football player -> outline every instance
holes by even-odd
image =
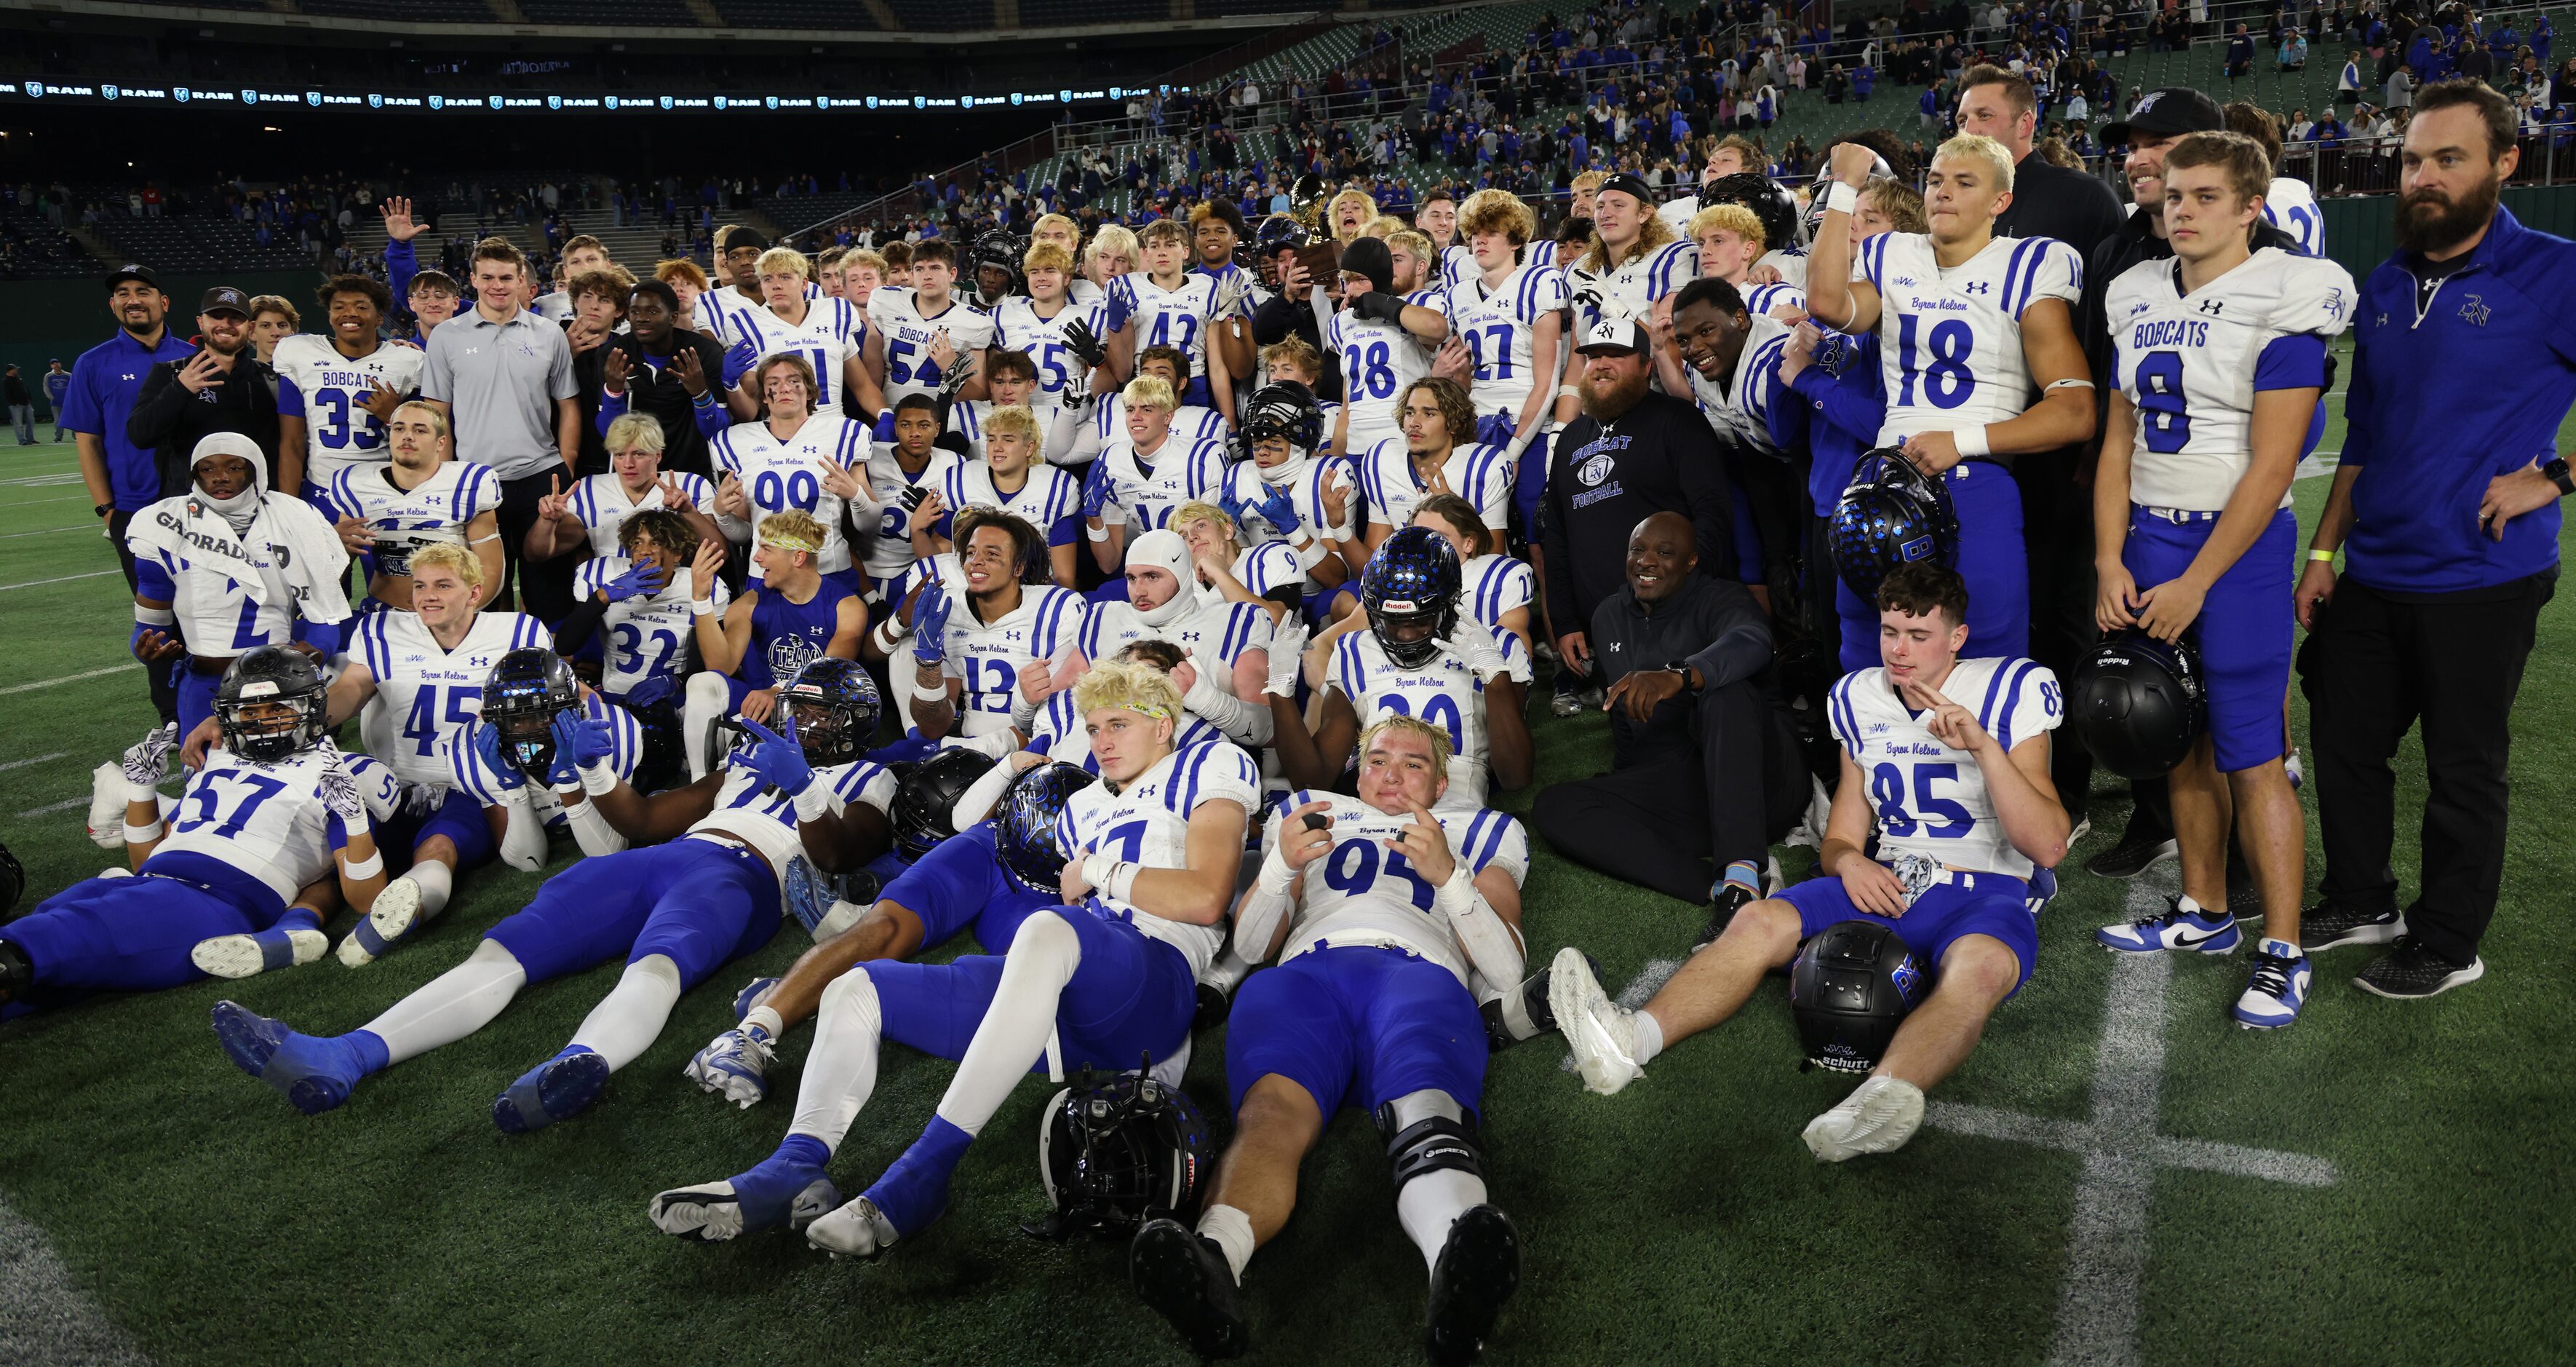
[[[70,996],[96,990],[154,990],[196,981],[210,970],[311,963],[328,947],[320,923],[342,902],[364,913],[385,881],[372,823],[394,811],[398,787],[389,770],[365,757],[343,755],[329,737],[323,680],[309,656],[283,647],[262,645],[243,652],[228,668],[211,704],[222,740],[190,777],[165,830],[159,787],[167,766],[172,734],[157,730],[126,752],[119,772],[125,803],[123,834],[131,876],[103,876],[78,883],[0,928],[0,1019],[32,1008],[54,992]]]
[[[1536,596],[1534,571],[1528,563],[1500,552],[1500,537],[1484,524],[1476,507],[1454,494],[1430,494],[1417,503],[1411,525],[1432,529],[1450,542],[1460,562],[1463,598],[1471,616],[1485,626],[1508,659],[1532,657],[1531,608]]]
[[[1044,458],[1053,461],[1070,455],[1092,425],[1083,405],[1041,405],[1037,365],[1029,354],[996,346],[980,365],[991,399],[953,404],[942,418],[943,432],[937,444],[961,451],[973,463],[987,457],[986,424],[993,413],[1014,406],[1035,412]],[[1032,455],[1037,457],[1040,448],[1032,447]]]
[[[1507,524],[1513,492],[1513,470],[1509,447],[1479,439],[1474,405],[1466,388],[1449,378],[1425,376],[1405,384],[1395,405],[1403,423],[1400,435],[1354,451],[1353,458],[1369,508],[1365,542],[1371,554],[1397,529],[1409,523],[1415,503],[1429,493],[1453,493],[1474,503],[1488,527],[1500,532]]]
[[[953,733],[970,738],[1011,731],[1022,708],[1022,678],[1033,669],[1044,675],[1049,661],[1078,634],[1085,612],[1081,597],[1069,588],[1023,582],[1042,543],[1038,531],[1021,518],[987,507],[969,507],[955,519],[955,552],[937,557],[914,591],[906,613],[890,613],[869,638],[870,658],[892,659],[902,642],[909,638],[915,671],[904,713],[911,729],[932,741]]]
[[[689,603],[701,669],[685,683],[681,731],[693,780],[705,778],[710,761],[708,738],[716,721],[729,715],[766,723],[774,712],[776,690],[822,656],[856,661],[867,617],[857,593],[820,572],[818,561],[826,530],[811,516],[789,510],[764,519],[751,557],[761,577],[746,580],[743,592],[718,616],[713,597],[726,556],[721,542],[701,542],[691,567],[691,583],[702,592]]]
[[[1100,451],[1130,435],[1123,388],[1094,397],[1089,440],[1078,443],[1066,456],[1068,464],[1093,463]],[[1203,442],[1226,443],[1229,433],[1227,421],[1213,409],[1202,404],[1181,402],[1173,407],[1166,426],[1175,439],[1194,447]],[[1182,381],[1186,359],[1176,348],[1147,346],[1135,356],[1134,368],[1137,378],[1158,378],[1168,385],[1176,398],[1186,398],[1186,389]],[[1086,472],[1086,479],[1099,477]]]
[[[761,371],[763,361],[786,353],[802,356],[815,377],[812,412],[830,416],[876,415],[886,406],[866,359],[873,351],[866,313],[848,301],[808,296],[812,266],[803,254],[782,246],[762,253],[756,266],[764,307],[734,314],[733,342],[727,353],[723,379],[734,415],[745,420],[758,413],[766,396],[745,382]]]
[[[712,515],[716,487],[705,477],[683,471],[663,471],[666,435],[660,423],[647,414],[627,413],[612,419],[602,432],[610,463],[610,473],[580,477],[568,493],[548,496],[531,528],[523,553],[531,560],[547,559],[585,544],[592,558],[614,557],[623,543],[623,521],[641,511],[670,511],[692,529],[698,539],[723,540],[724,533]]]
[[[1807,1146],[1822,1162],[1893,1151],[1909,1140],[1923,1118],[1924,1092],[1964,1062],[1992,1012],[2028,979],[2038,947],[2032,883],[2063,856],[2070,824],[2048,778],[2048,734],[2063,720],[2059,685],[2049,670],[2027,659],[1959,659],[1966,636],[1966,584],[1953,570],[1914,561],[1891,573],[1880,590],[1883,666],[1845,676],[1831,690],[1828,714],[1843,754],[1818,866],[1827,875],[1793,885],[1779,896],[1748,903],[1638,1011],[1612,1004],[1580,949],[1563,948],[1546,976],[1548,1003],[1589,1089],[1608,1095],[1626,1086],[1663,1050],[1736,1014],[1766,974],[1788,967],[1804,939],[1842,922],[1860,919],[1886,928],[1935,972],[1932,993],[1905,1017],[1867,1081],[1803,1130]]]
[[[816,382],[811,364],[803,355],[791,352],[768,357],[751,376],[768,406],[765,418],[736,424],[714,438],[711,449],[717,474],[713,511],[725,538],[735,542],[757,542],[760,528],[771,518],[790,511],[807,515],[819,526],[822,538],[816,549],[818,570],[844,591],[859,592],[864,586],[853,563],[851,542],[843,535],[844,509],[849,509],[860,527],[872,524],[879,510],[861,474],[869,455],[869,426],[840,414],[816,412],[811,404]],[[755,555],[753,577],[762,573]]]
[[[652,508],[629,514],[619,521],[615,553],[595,557],[581,564],[576,583],[584,597],[556,631],[556,648],[567,656],[581,650],[596,633],[602,633],[600,687],[609,700],[636,709],[671,713],[684,680],[699,669],[692,605],[699,595],[694,566],[699,547],[710,540],[671,508]],[[704,587],[714,616],[722,618],[730,599],[720,578]]]
[[[1483,265],[1459,238],[1464,210],[1445,186],[1426,191],[1414,216],[1414,228],[1427,240],[1434,269],[1425,273],[1420,286],[1446,292],[1476,275]]]
[[[1654,214],[1654,192],[1641,176],[1623,171],[1607,178],[1595,196],[1592,239],[1582,256],[1568,267],[1566,289],[1575,313],[1576,335],[1585,335],[1600,321],[1634,321],[1648,319],[1656,301],[1673,292],[1698,274],[1693,245],[1678,239],[1672,226]]]
[[[614,263],[604,244],[595,236],[585,233],[576,235],[565,241],[556,268],[561,280],[576,280],[586,273],[614,269]],[[571,293],[560,287],[553,292],[539,296],[527,306],[545,320],[560,324],[572,320],[577,309]]]
[[[1122,278],[1110,288],[1105,318],[1110,329],[1111,369],[1124,373],[1134,368],[1123,359],[1146,347],[1171,347],[1187,361],[1178,393],[1181,404],[1212,407],[1230,427],[1233,420],[1233,394],[1223,355],[1210,350],[1207,339],[1218,310],[1219,281],[1189,271],[1190,230],[1177,220],[1163,219],[1148,224],[1138,237],[1145,268]]]
[[[498,474],[487,465],[453,459],[447,415],[433,404],[412,400],[391,411],[383,432],[390,461],[343,464],[331,476],[316,506],[331,517],[344,546],[363,561],[370,598],[397,610],[409,610],[409,557],[422,546],[443,543],[465,545],[480,563],[485,594],[496,593],[504,576],[504,558],[496,518],[502,495]]]
[[[883,847],[894,776],[859,756],[878,718],[873,685],[855,664],[819,660],[783,691],[781,733],[748,727],[756,742],[734,750],[721,770],[686,787],[646,797],[610,773],[608,724],[585,720],[572,729],[571,751],[587,793],[615,829],[640,847],[581,862],[547,880],[530,906],[493,926],[473,955],[356,1031],[339,1036],[307,1036],[228,1001],[214,1008],[217,1039],[238,1067],[271,1086],[308,1116],[339,1107],[364,1078],[423,1052],[466,1038],[498,1016],[522,988],[624,956],[627,966],[616,987],[584,1019],[567,1047],[514,1082],[492,1103],[492,1120],[506,1133],[523,1133],[569,1118],[595,1102],[611,1074],[649,1048],[682,993],[729,960],[762,947],[776,930],[792,865],[812,852],[817,863]]]
[[[2106,306],[2118,360],[2094,491],[2099,585],[2097,624],[2106,632],[2136,627],[2165,642],[2196,637],[2209,724],[2169,780],[2184,890],[2167,913],[2100,930],[2096,939],[2114,951],[2231,953],[2242,939],[2226,896],[2226,855],[2230,825],[2262,890],[2263,926],[2248,986],[2231,1010],[2241,1027],[2280,1028],[2296,1022],[2312,973],[2299,942],[2306,826],[2284,764],[2293,633],[2292,574],[2298,528],[2289,493],[2322,392],[2330,342],[2349,325],[2355,283],[2336,262],[2249,243],[2269,183],[2270,161],[2256,141],[2238,133],[2192,133],[2165,151],[2163,210],[2176,261],[2140,262],[2111,283]]]
[[[1109,663],[1090,673],[1075,688],[1105,780],[1072,793],[1059,820],[1061,907],[1035,910],[1016,928],[1007,953],[935,965],[875,960],[845,972],[824,995],[815,1043],[800,1080],[798,1113],[776,1154],[732,1179],[662,1192],[648,1208],[656,1227],[683,1237],[720,1240],[780,1225],[803,1228],[815,1248],[870,1257],[918,1234],[946,1210],[955,1166],[991,1117],[1042,1056],[1052,1076],[1083,1067],[1128,1068],[1142,1055],[1166,1078],[1185,1068],[1197,977],[1220,949],[1250,812],[1257,809],[1260,779],[1249,755],[1225,743],[1173,750],[1180,699],[1170,680],[1138,666]],[[921,1138],[858,1197],[843,1205],[824,1167],[873,1093],[882,1041],[889,1038],[960,1064]]]
[[[418,391],[423,351],[382,341],[378,331],[392,308],[392,295],[385,285],[361,274],[333,276],[320,290],[320,303],[331,332],[326,336],[296,333],[280,339],[273,360],[279,421],[279,486],[312,500],[342,467],[385,460],[385,426],[397,404]]]
[[[1198,593],[1190,546],[1176,531],[1162,527],[1139,536],[1124,561],[1126,599],[1093,602],[1075,638],[1056,663],[1054,682],[1060,689],[1094,662],[1112,657],[1131,641],[1160,638],[1181,647],[1188,658],[1192,674],[1175,682],[1191,712],[1214,723],[1239,744],[1256,749],[1270,740],[1271,716],[1262,704],[1262,691],[1273,670],[1271,647],[1276,628],[1270,613],[1256,603],[1204,600]]]
[[[1140,248],[1135,234],[1123,226],[1110,222],[1096,229],[1080,257],[1083,279],[1071,288],[1071,296],[1078,305],[1107,299],[1109,283],[1139,270]],[[1085,283],[1091,287],[1088,292],[1082,287]]]
[[[842,297],[863,311],[868,307],[875,292],[890,282],[890,271],[885,257],[874,250],[852,250],[845,253],[838,262],[842,280]]]
[[[1333,449],[1355,456],[1401,434],[1400,394],[1430,374],[1434,348],[1448,335],[1449,324],[1437,291],[1397,294],[1394,257],[1382,241],[1363,237],[1346,246],[1341,260],[1342,308],[1322,322],[1322,349],[1339,360],[1342,369],[1343,401],[1335,432]],[[1472,421],[1458,435],[1471,435]]]
[[[1054,246],[1063,252],[1068,262],[1078,267],[1087,265],[1080,226],[1071,218],[1059,213],[1047,213],[1035,220],[1031,228],[1031,252],[1042,244]],[[1077,270],[1066,283],[1067,297],[1077,306],[1091,306],[1103,299],[1103,292],[1097,282]],[[1131,263],[1117,273],[1133,267]]]
[[[1877,334],[1888,410],[1874,446],[1897,447],[1920,471],[1946,479],[1960,524],[1960,567],[1973,597],[2004,605],[2001,637],[1982,646],[2015,657],[2028,648],[2028,574],[2021,534],[2021,501],[2007,467],[2015,454],[2055,450],[2088,439],[2094,431],[2093,386],[2070,312],[2080,294],[2081,263],[2074,249],[2052,238],[1994,238],[1992,222],[2009,202],[2014,163],[2002,145],[1979,135],[1960,135],[1942,144],[1927,175],[1927,234],[1883,233],[1855,249],[1850,219],[1879,154],[1856,142],[1834,147],[1828,207],[1810,249],[1809,308],[1819,323],[1852,335]]]
[[[693,311],[696,325],[729,350],[743,336],[750,325],[745,315],[767,307],[767,298],[760,286],[758,268],[761,257],[772,246],[766,237],[751,227],[730,225],[718,228],[715,267],[726,284],[703,286]]]
[[[950,482],[964,462],[956,452],[939,444],[941,400],[915,393],[900,400],[893,415],[893,440],[871,444],[864,472],[866,487],[850,489],[851,526],[871,582],[868,602],[878,615],[905,596],[917,560],[937,551],[934,536],[941,509],[935,501],[938,490]]]
[[[979,234],[969,250],[970,267],[965,282],[968,286],[967,299],[972,306],[989,314],[995,311],[1005,302],[1021,293],[1020,262],[1022,251],[1008,232],[998,230]]]
[[[1217,283],[1215,319],[1211,334],[1223,356],[1225,372],[1238,386],[1256,373],[1251,314],[1271,297],[1256,277],[1235,260],[1239,246],[1249,238],[1240,208],[1219,198],[1196,205],[1190,212],[1193,256],[1190,273],[1207,277]]]
[[[1041,240],[1029,248],[1022,262],[1028,284],[1028,296],[1005,301],[994,315],[995,348],[984,371],[989,388],[1000,383],[996,367],[1003,353],[1020,352],[1031,362],[1037,382],[1036,394],[1024,401],[1049,413],[1081,403],[1099,376],[1079,359],[1081,353],[1098,351],[1100,335],[1106,330],[1101,305],[1074,303],[1067,292],[1078,279],[1073,273],[1071,254],[1055,243]],[[1010,402],[996,395],[995,404]]]
[[[1039,458],[1043,434],[1040,417],[1025,406],[1002,406],[976,421],[984,445],[980,458],[953,466],[943,486],[922,504],[944,525],[951,510],[959,512],[978,507],[1009,513],[1042,530],[1049,578],[1059,587],[1074,588],[1076,547],[1082,538],[1082,479]],[[1008,363],[1027,359],[1007,352],[995,368],[996,393],[1017,387],[1016,369]],[[943,541],[953,540],[953,526],[939,533]],[[1011,370],[1015,378],[1005,380],[1004,371]]]
[[[869,302],[867,317],[880,333],[884,379],[883,400],[890,405],[912,395],[931,395],[939,391],[950,370],[993,345],[993,319],[952,293],[958,273],[954,246],[936,237],[913,245],[910,292],[882,291]],[[969,376],[960,382],[959,396],[970,399],[985,398],[980,377]],[[880,421],[879,441],[890,439]]]
[[[1478,420],[1477,441],[1504,444],[1514,469],[1514,500],[1528,526],[1544,489],[1548,431],[1574,415],[1571,403],[1558,395],[1553,381],[1563,366],[1564,283],[1562,273],[1543,266],[1519,264],[1520,251],[1536,234],[1536,217],[1527,205],[1505,190],[1481,190],[1468,198],[1463,219],[1470,268],[1446,288],[1446,307],[1455,329],[1444,349],[1463,351],[1472,370],[1469,392]]]
[[[1703,275],[1658,304],[1655,356],[1657,376],[1669,393],[1691,395],[1720,438],[1730,487],[1739,575],[1767,610],[1769,566],[1795,564],[1809,535],[1791,454],[1773,445],[1769,413],[1779,402],[1778,364],[1793,326],[1751,310],[1734,285]],[[1739,206],[1721,205],[1702,214],[1740,210]]]
[[[1086,534],[1101,570],[1117,575],[1133,537],[1164,527],[1179,504],[1206,497],[1223,487],[1227,463],[1222,442],[1210,437],[1187,438],[1173,430],[1174,388],[1159,375],[1146,374],[1127,384],[1121,394],[1125,438],[1107,444],[1085,478]]]
[[[1224,509],[1212,503],[1195,500],[1176,509],[1169,528],[1181,535],[1189,550],[1195,575],[1190,586],[1204,604],[1241,603],[1260,607],[1276,623],[1303,607],[1305,576],[1292,549],[1285,541],[1270,541],[1246,550],[1239,542],[1235,521]]]
[[[580,685],[561,656],[550,650],[529,647],[502,656],[484,683],[477,721],[449,752],[454,790],[475,799],[492,828],[500,860],[524,872],[541,871],[549,856],[549,833],[568,830],[585,855],[610,855],[628,847],[627,839],[612,828],[588,797],[573,758],[576,726],[593,721],[608,726],[608,773],[631,782],[642,756],[642,732],[633,715]],[[387,933],[399,936],[407,927],[400,906],[380,925],[372,914],[361,919],[352,936],[372,957],[385,951]]]
[[[2296,239],[2301,255],[2323,257],[2324,221],[2312,186],[2294,177],[2270,175],[2260,208],[2264,219]],[[2228,130],[2250,137],[2262,147],[2269,167],[2276,171],[2281,165],[2281,123],[2278,116],[2250,102],[2233,102],[2222,107]]]
[[[1280,968],[1248,979],[1228,1017],[1226,1076],[1237,1123],[1194,1231],[1169,1217],[1148,1221],[1131,1244],[1130,1276],[1139,1293],[1204,1357],[1237,1357],[1248,1347],[1249,1327],[1236,1290],[1249,1257],[1283,1228],[1293,1209],[1299,1165],[1345,1105],[1363,1109],[1374,1121],[1394,1169],[1398,1221],[1427,1259],[1431,1285],[1425,1343],[1435,1363],[1470,1362],[1519,1279],[1519,1238],[1510,1220],[1487,1200],[1479,1143],[1468,1121],[1480,1105],[1487,1055],[1471,983],[1515,984],[1524,964],[1520,891],[1528,866],[1527,835],[1515,819],[1490,809],[1436,811],[1447,783],[1448,735],[1416,717],[1385,716],[1363,735],[1356,798],[1301,790],[1268,822],[1261,870],[1236,907],[1235,949],[1250,960],[1278,957]]]
[[[1797,287],[1784,283],[1756,283],[1753,268],[1765,257],[1766,227],[1758,216],[1744,205],[1728,202],[1701,209],[1685,224],[1685,234],[1695,247],[1700,279],[1721,279],[1736,287],[1748,312],[1758,316],[1770,316],[1783,305],[1804,312],[1805,297]]]
[[[1357,483],[1347,460],[1323,453],[1324,412],[1304,383],[1292,380],[1267,384],[1252,397],[1237,448],[1250,458],[1238,460],[1228,474],[1221,500],[1243,537],[1256,548],[1279,544],[1290,553],[1304,587],[1302,606],[1312,619],[1329,620],[1348,613],[1357,601],[1341,590],[1366,554],[1355,533],[1359,510]],[[1302,363],[1296,353],[1284,353],[1277,364],[1285,370]]]

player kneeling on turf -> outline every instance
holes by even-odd
[[[1966,640],[1967,590],[1955,572],[1919,561],[1890,573],[1880,590],[1882,667],[1846,675],[1829,693],[1829,719],[1844,753],[1817,877],[1745,907],[1638,1012],[1612,1005],[1580,950],[1563,949],[1546,978],[1551,1007],[1591,1091],[1616,1093],[1662,1048],[1733,1016],[1767,972],[1791,963],[1804,939],[1851,920],[1883,926],[1936,969],[1935,991],[1903,1021],[1867,1082],[1804,1130],[1810,1150],[1826,1162],[1894,1150],[1908,1141],[1923,1116],[1923,1091],[1963,1062],[1991,1012],[2028,980],[2038,947],[2031,889],[2062,856],[2070,825],[2048,778],[2048,733],[2062,721],[2059,686],[2049,670],[2023,658],[1958,659]],[[1866,853],[1874,823],[1879,858]]]
[[[396,784],[390,772],[366,757],[342,755],[324,727],[325,685],[308,657],[284,646],[260,646],[235,658],[217,687],[211,707],[222,738],[187,784],[166,834],[158,790],[175,736],[157,730],[124,755],[125,835],[133,876],[91,878],[49,899],[27,916],[0,926],[0,1016],[15,1001],[37,1002],[48,992],[161,989],[195,981],[207,971],[208,945],[218,965],[246,953],[254,964],[287,965],[314,962],[328,946],[319,924],[340,898],[363,913],[384,884],[384,867],[373,840],[372,822],[393,812]]]
[[[622,836],[650,846],[586,859],[548,880],[529,907],[495,925],[472,956],[356,1032],[338,1036],[306,1036],[227,1001],[214,1008],[215,1033],[236,1064],[310,1115],[338,1107],[363,1078],[400,1061],[467,1037],[496,1018],[521,988],[626,955],[625,975],[576,1030],[571,1045],[512,1084],[492,1105],[493,1120],[506,1133],[521,1133],[568,1118],[594,1102],[612,1072],[637,1058],[655,1039],[681,994],[729,960],[762,947],[778,926],[792,863],[810,850],[837,859],[844,848],[882,850],[893,776],[859,757],[880,715],[874,685],[852,661],[816,660],[779,692],[781,734],[749,726],[758,743],[733,752],[715,773],[685,788],[648,796],[636,793],[612,768],[610,723],[586,717],[576,721],[575,760],[587,796]]]
[[[1167,1083],[1185,1068],[1197,979],[1223,944],[1222,920],[1234,889],[1248,813],[1258,808],[1261,780],[1249,755],[1227,742],[1172,749],[1181,701],[1169,678],[1145,667],[1112,661],[1095,667],[1075,688],[1104,781],[1071,793],[1059,822],[1061,908],[1035,910],[1017,926],[1006,955],[966,957],[936,965],[873,959],[844,972],[825,993],[789,1136],[769,1159],[728,1180],[665,1191],[651,1200],[649,1216],[667,1234],[714,1240],[781,1225],[804,1227],[816,1248],[865,1256],[916,1236],[946,1209],[952,1174],[971,1142],[1032,1067],[1060,1079],[1067,1069],[1132,1067],[1143,1054]],[[846,1206],[823,1169],[874,1090],[880,1041],[886,1037],[960,1064],[925,1132],[883,1176]]]
[[[1298,791],[1268,825],[1264,865],[1236,911],[1236,949],[1256,962],[1279,950],[1280,967],[1249,978],[1229,1018],[1226,1065],[1238,1124],[1195,1232],[1168,1218],[1147,1222],[1133,1242],[1130,1274],[1140,1294],[1204,1356],[1239,1356],[1249,1340],[1236,1286],[1253,1251],[1281,1231],[1293,1208],[1297,1168],[1345,1102],[1369,1109],[1394,1163],[1398,1219],[1431,1264],[1431,1299],[1425,1344],[1434,1362],[1472,1361],[1519,1276],[1519,1239],[1510,1220],[1486,1200],[1478,1142],[1463,1120],[1479,1103],[1488,1052],[1470,977],[1515,983],[1524,968],[1519,889],[1528,865],[1526,834],[1513,818],[1488,809],[1433,811],[1448,783],[1448,733],[1415,717],[1385,716],[1362,736],[1357,799]]]

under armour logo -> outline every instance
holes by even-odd
[[[2198,311],[2203,314],[2215,316],[2223,313],[2224,301],[2217,299],[2208,299],[2201,302],[2198,306]]]
[[[130,372],[126,372],[121,375],[122,381],[129,382],[135,381],[138,377],[136,373]]]
[[[2380,326],[2384,327],[2388,321],[2388,314],[2383,311],[2376,315],[2375,326]]]
[[[2484,327],[2491,317],[2491,311],[2482,301],[2482,296],[2474,294],[2467,296],[2459,315],[2464,320],[2475,326]]]
[[[1993,281],[1974,281],[1967,284],[1964,288],[1964,293],[1981,295],[1990,294]]]

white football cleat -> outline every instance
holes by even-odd
[[[329,940],[319,929],[298,925],[253,933],[214,937],[198,942],[191,951],[192,964],[211,976],[228,979],[248,978],[269,970],[308,965],[318,961],[329,948]]]
[[[1834,1108],[1812,1120],[1802,1133],[1806,1144],[1820,1161],[1841,1162],[1860,1155],[1893,1152],[1909,1141],[1924,1117],[1925,1099],[1921,1089],[1900,1079],[1883,1075],[1869,1078]]]
[[[739,1026],[721,1033],[695,1055],[684,1068],[684,1076],[697,1083],[706,1093],[717,1094],[745,1109],[766,1098],[765,1069],[775,1056],[774,1043],[763,1028],[756,1026]]]
[[[897,1242],[899,1235],[887,1217],[864,1195],[851,1200],[805,1227],[810,1246],[837,1256],[872,1257]]]
[[[126,784],[120,763],[112,761],[100,764],[93,772],[93,791],[85,823],[85,832],[95,844],[104,849],[123,849],[127,843],[123,834]]]
[[[421,920],[422,889],[407,874],[390,880],[377,895],[370,910],[338,946],[338,957],[346,967],[362,967],[389,952],[394,944],[410,933]]]
[[[1587,1089],[1605,1095],[1614,1094],[1642,1075],[1642,1068],[1628,1051],[1631,1038],[1628,1014],[1607,998],[1582,951],[1570,946],[1560,950],[1551,967],[1548,993],[1551,1011],[1572,1052]]]

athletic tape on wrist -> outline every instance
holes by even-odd
[[[344,876],[354,881],[363,881],[381,874],[384,868],[381,850],[374,852],[364,861],[348,862],[344,851],[342,869]]]

